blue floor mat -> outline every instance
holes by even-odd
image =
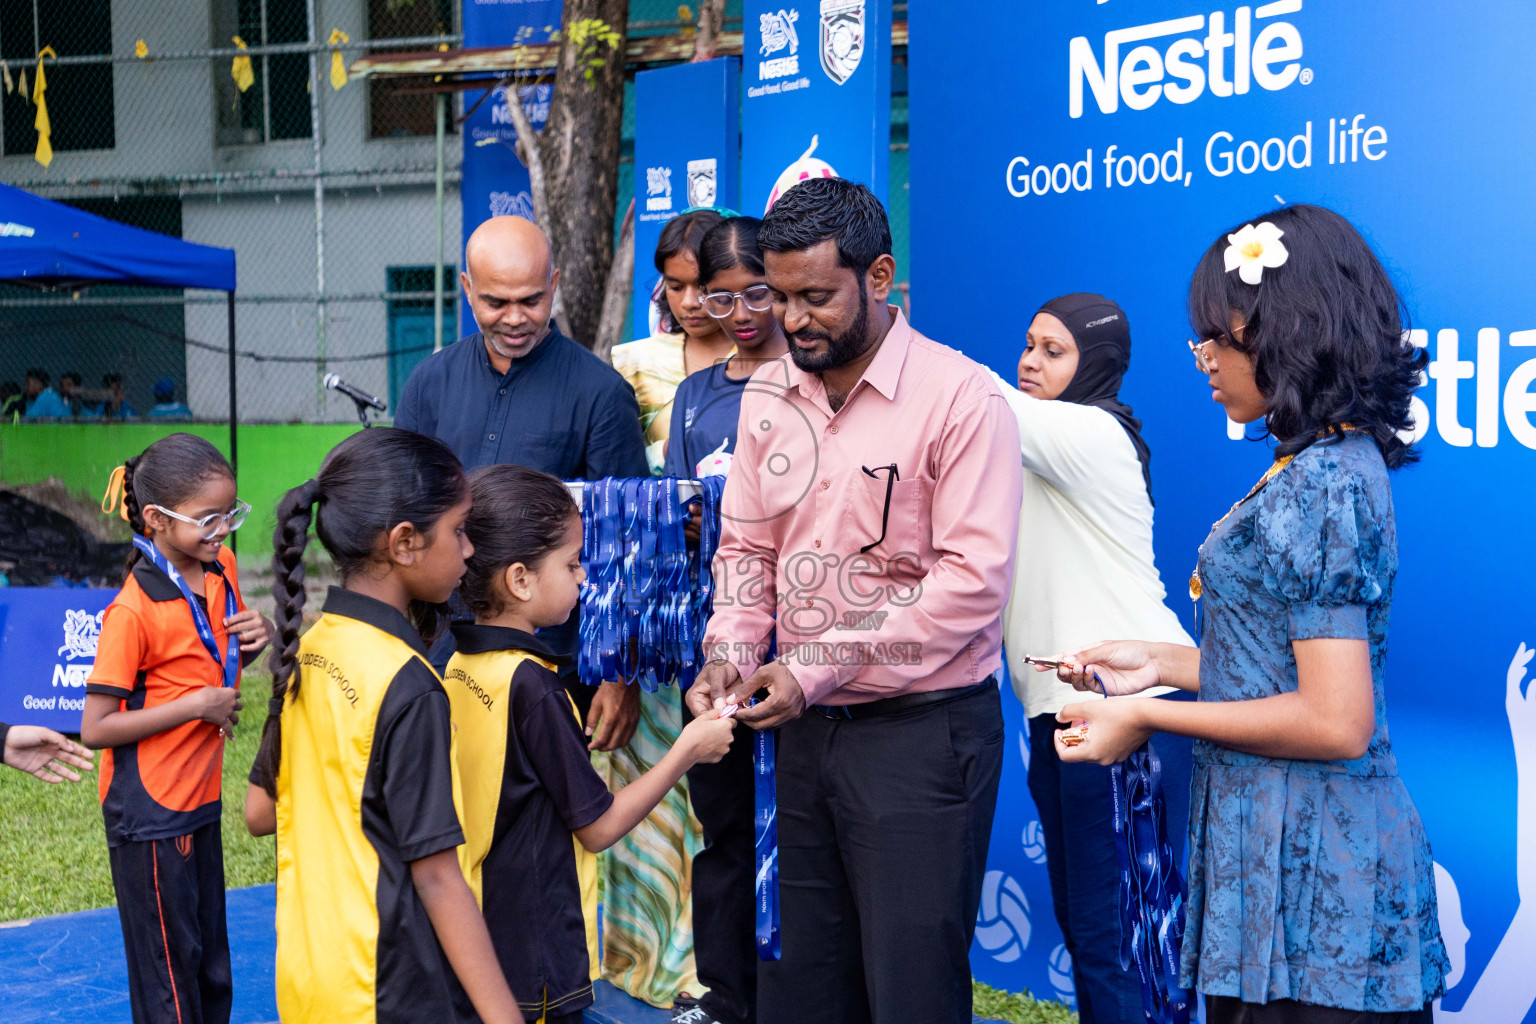
[[[116,907],[0,924],[0,1018],[8,1024],[64,1024],[131,1024],[124,950]],[[233,1024],[266,1024],[277,1021],[273,967],[275,956],[275,885],[228,890],[226,902],[234,988]],[[597,982],[595,1004],[583,1015],[589,1024],[668,1024],[672,1011],[655,1009],[626,995],[605,982]]]
[[[5,1021],[20,1024],[39,1022],[99,1022],[103,1024],[127,1024],[131,1021],[123,940],[115,906],[71,914],[0,924],[0,1003]],[[228,891],[226,901],[234,990],[233,1024],[264,1024],[277,1020],[273,968],[275,953],[275,886],[268,885]]]

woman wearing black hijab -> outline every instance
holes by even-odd
[[[1030,739],[1029,787],[1039,814],[1055,910],[1072,962],[1079,1016],[1083,1024],[1140,1024],[1144,1020],[1139,975],[1120,967],[1119,869],[1114,840],[1110,768],[1060,762],[1053,740],[1056,711],[1085,697],[1050,673],[1031,672],[1024,656],[1050,657],[1109,636],[1150,635],[1167,642],[1192,643],[1169,607],[1153,557],[1150,452],[1130,407],[1120,400],[1119,388],[1130,361],[1130,330],[1124,310],[1101,295],[1081,293],[1063,296],[1044,305],[1031,322],[1019,364],[1017,389],[998,381],[1019,421],[1024,482],[1013,590],[1004,618],[1004,644],[1015,691],[1025,707]],[[1169,840],[1181,852],[1188,813],[1191,743],[1159,734],[1152,745],[1161,760]]]

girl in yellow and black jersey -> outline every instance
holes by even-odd
[[[658,764],[613,795],[591,765],[579,717],[558,676],[560,658],[534,634],[537,629],[565,622],[577,602],[584,571],[581,566],[582,524],[578,509],[561,480],[524,467],[501,465],[482,469],[471,481],[472,507],[465,529],[474,547],[460,590],[477,619],[453,626],[457,652],[446,666],[445,683],[451,703],[463,789],[464,859],[470,884],[481,900],[496,954],[528,1017],[549,1024],[576,1024],[591,1001],[598,959],[596,917],[596,855],[639,824],[694,764],[718,762],[730,747],[733,720],[704,717],[690,723]]]
[[[463,469],[446,446],[432,438],[399,429],[377,428],[356,433],[330,452],[316,478],[290,491],[279,505],[274,558],[277,643],[273,656],[273,697],[247,796],[246,819],[253,834],[277,833],[277,1003],[284,1024],[311,1022],[522,1022],[522,1017],[493,952],[487,930],[456,853],[464,842],[449,704],[440,679],[425,659],[440,609],[458,584],[472,549],[463,530],[471,502]],[[340,570],[343,584],[330,590],[319,621],[299,639],[305,598],[303,561],[310,523]]]

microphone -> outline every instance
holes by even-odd
[[[387,404],[378,398],[341,379],[338,374],[332,372],[324,375],[323,382],[325,388],[335,390],[350,398],[361,407],[367,406],[382,412],[387,411]]]

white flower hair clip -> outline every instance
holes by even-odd
[[[1271,222],[1266,221],[1256,224],[1247,224],[1236,232],[1227,236],[1230,244],[1224,252],[1225,271],[1230,272],[1236,269],[1242,282],[1256,286],[1260,283],[1264,269],[1278,267],[1288,260],[1288,251],[1280,239],[1284,233]]]

